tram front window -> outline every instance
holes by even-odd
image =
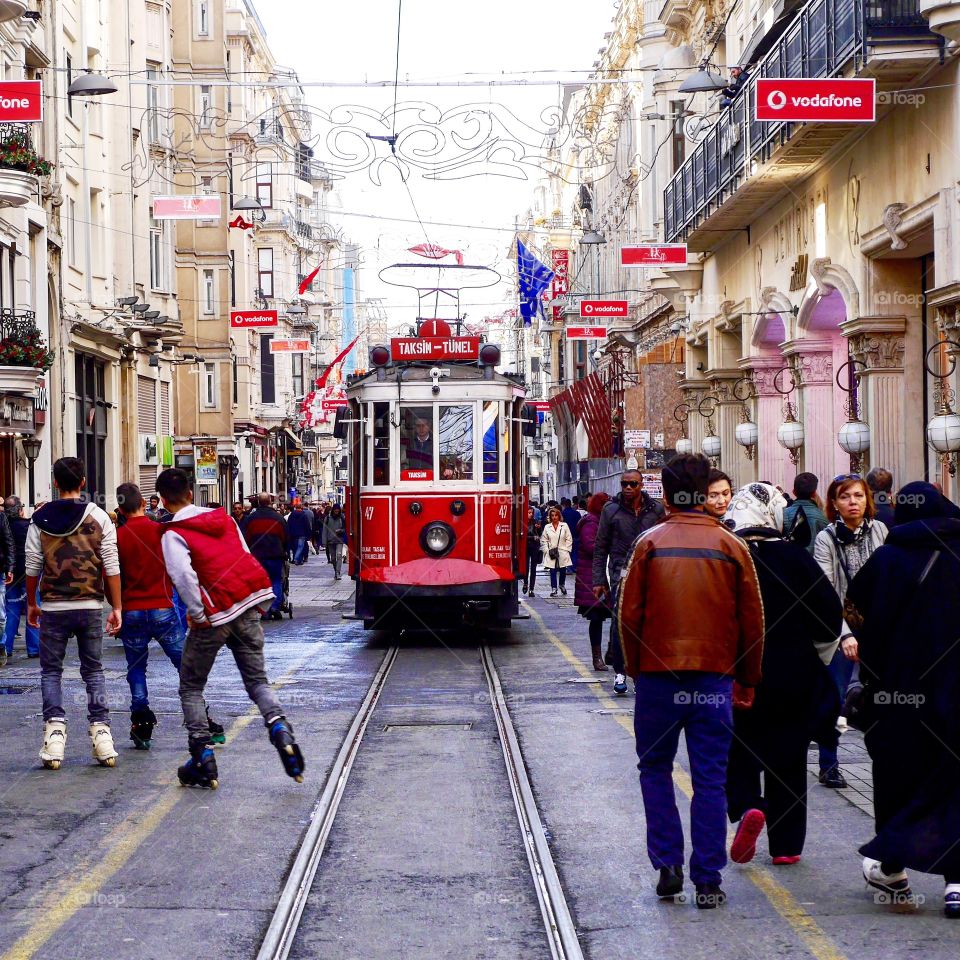
[[[401,436],[401,479],[433,480],[434,457],[433,407],[406,407],[402,409]]]
[[[439,410],[439,449],[440,479],[445,480],[473,480],[474,439],[473,425],[474,409],[472,405],[441,406]]]
[[[384,402],[372,403],[373,431],[373,446],[372,457],[374,485],[388,485],[390,481],[390,437],[389,404]]]
[[[499,482],[500,446],[500,401],[486,401],[483,407],[482,434],[483,466],[483,484],[495,484]]]

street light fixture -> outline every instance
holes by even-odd
[[[294,316],[301,316],[306,314],[307,310],[299,303],[293,303],[286,310],[287,315]]]
[[[598,245],[606,243],[607,239],[603,235],[592,229],[588,229],[579,240],[581,245]]]
[[[724,89],[729,83],[718,73],[714,73],[708,69],[709,61],[704,61],[696,72],[681,83],[678,89],[679,93],[688,94],[705,92],[710,93]]]
[[[131,310],[136,313],[145,314],[150,308],[150,304],[146,303],[136,303],[131,306]]]
[[[39,457],[42,445],[42,441],[35,437],[25,437],[21,439],[24,454],[28,462],[28,482],[29,486],[28,495],[28,499],[31,506],[33,505],[35,497],[35,481],[34,470],[35,462]]]
[[[68,96],[73,97],[97,96],[110,94],[118,92],[118,87],[109,77],[91,72],[87,72],[75,78],[70,84],[67,90]]]
[[[131,306],[137,303],[140,298],[136,295],[129,296],[118,298],[116,302],[120,306],[126,307]]]

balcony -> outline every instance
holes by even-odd
[[[755,67],[747,84],[686,160],[664,191],[664,237],[667,242],[686,241],[691,251],[710,251],[748,224],[794,184],[809,176],[835,147],[863,126],[854,124],[778,123],[758,122],[752,117],[757,77],[876,77],[878,90],[899,89],[942,60],[944,40],[932,32],[914,0],[810,0],[768,54]],[[889,108],[878,102],[878,119]]]

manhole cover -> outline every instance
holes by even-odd
[[[384,725],[384,732],[390,732],[420,729],[472,730],[472,722],[436,722],[426,721],[424,722],[396,723]]]
[[[5,685],[0,687],[0,695],[20,695],[24,694],[30,690],[30,687],[17,687]]]

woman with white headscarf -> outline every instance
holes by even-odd
[[[817,646],[835,642],[843,614],[839,598],[813,557],[801,546],[784,537],[781,528],[786,500],[774,486],[754,482],[735,493],[723,521],[748,543],[753,557],[764,607],[765,629],[761,684],[756,688],[752,709],[735,711],[733,741],[728,767],[727,790],[729,820],[740,823],[729,854],[734,862],[745,863],[754,857],[758,835],[767,824],[769,851],[775,865],[797,864],[803,851],[806,829],[807,747],[820,731],[832,727],[839,712],[839,698]]]

